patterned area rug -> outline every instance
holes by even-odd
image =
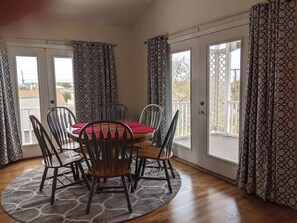
[[[129,220],[150,213],[163,205],[172,199],[176,195],[180,188],[181,184],[181,180],[179,174],[175,171],[176,177],[174,180],[171,176],[171,181],[173,192],[169,194],[166,181],[146,180],[140,180],[137,189],[130,196],[133,213],[130,214],[127,209],[127,205],[124,193],[105,193],[101,194],[95,193],[92,202],[90,213],[87,215],[85,211],[88,198],[88,190],[83,183],[59,190],[57,190],[55,202],[52,206],[50,203],[51,187],[51,180],[46,181],[43,191],[39,193],[39,186],[43,171],[43,166],[25,173],[9,184],[3,192],[1,198],[1,205],[5,212],[15,219],[22,222],[30,222],[39,223],[46,222],[55,223],[62,222],[66,223],[83,222],[120,222]],[[108,179],[108,185],[118,186],[121,185],[120,179]]]

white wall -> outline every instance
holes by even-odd
[[[50,18],[46,16],[38,14],[39,15],[32,15],[17,21],[9,23],[10,24],[0,26],[0,38],[24,38],[33,39],[69,41],[74,40],[99,41],[117,44],[115,51],[116,62],[118,74],[118,79],[120,102],[126,104],[128,108],[132,107],[133,101],[130,100],[131,96],[126,87],[131,73],[131,59],[130,55],[131,49],[131,29],[126,27],[106,26],[101,26],[95,23],[90,23],[79,21],[69,20],[58,18]]]
[[[146,45],[143,44],[147,39],[161,34],[170,34],[199,25],[218,20],[247,11],[254,4],[261,0],[156,0],[136,24],[133,28],[110,26],[101,26],[93,23],[57,18],[49,18],[45,15],[40,15],[30,16],[4,26],[0,26],[0,37],[44,39],[68,41],[73,40],[100,41],[118,44],[115,50],[116,61],[119,79],[119,85],[120,101],[127,105],[133,117],[138,117],[142,109],[147,104],[146,87],[147,74],[146,67],[147,56],[146,53]]]
[[[156,0],[152,6],[146,12],[139,21],[133,28],[133,56],[134,54],[133,63],[134,63],[132,77],[136,84],[133,90],[136,92],[142,92],[133,95],[133,100],[135,101],[133,109],[135,115],[140,113],[147,102],[146,90],[147,70],[146,62],[147,60],[147,55],[146,46],[142,43],[149,38],[163,34],[171,34],[200,25],[215,21],[248,11],[252,5],[261,1],[259,0]]]

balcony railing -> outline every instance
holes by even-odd
[[[239,111],[240,107],[239,101],[228,101],[228,121],[227,134],[229,135],[238,136],[239,134],[239,121],[240,115]]]
[[[20,112],[21,128],[21,132],[22,144],[24,145],[28,145],[34,143],[36,143],[36,140],[32,126],[30,122],[29,117],[31,115],[35,115],[39,120],[40,118],[40,107],[27,107],[25,108],[20,108]]]
[[[172,105],[172,110],[173,114],[179,109],[180,113],[176,131],[175,137],[183,137],[190,136],[191,134],[191,116],[190,101],[185,101],[187,102],[173,102]],[[228,101],[228,118],[225,122],[225,126],[221,126],[221,129],[225,129],[225,131],[220,131],[221,134],[238,137],[239,133],[239,101]],[[210,129],[219,129],[218,127],[214,127]]]
[[[179,117],[175,135],[175,137],[183,137],[190,136],[191,134],[191,116],[190,101],[185,101],[187,102],[174,102],[172,103],[172,107],[173,115],[178,109],[179,111]]]

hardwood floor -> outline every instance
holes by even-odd
[[[174,159],[173,164],[180,174],[182,179],[182,185],[180,190],[176,197],[168,203],[157,210],[145,216],[129,221],[134,223],[143,222],[176,222],[180,223],[187,222],[204,222],[209,223],[242,222],[255,223],[276,222],[278,223],[297,222],[297,211],[292,209],[273,204],[269,202],[265,202],[257,197],[252,195],[248,195],[241,190],[231,184],[217,178],[190,166],[184,164]],[[21,161],[0,169],[0,191],[3,191],[7,184],[23,173],[41,165],[41,158],[35,158],[33,159]],[[9,217],[1,208],[0,213],[0,222],[7,223],[17,222]]]

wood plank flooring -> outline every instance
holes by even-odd
[[[172,222],[181,223],[188,222],[222,223],[231,222],[264,223],[268,222],[283,223],[297,222],[297,211],[292,209],[280,206],[269,202],[265,202],[257,197],[252,195],[248,195],[241,190],[231,184],[219,179],[193,167],[184,164],[174,159],[173,164],[180,174],[182,179],[182,185],[180,190],[176,197],[168,203],[157,210],[149,214],[131,221],[132,223],[145,222]],[[23,173],[41,165],[41,157],[32,159],[21,161],[0,169],[0,191],[3,191],[7,184]],[[0,212],[0,223],[15,223],[16,221],[6,214],[1,207]]]

